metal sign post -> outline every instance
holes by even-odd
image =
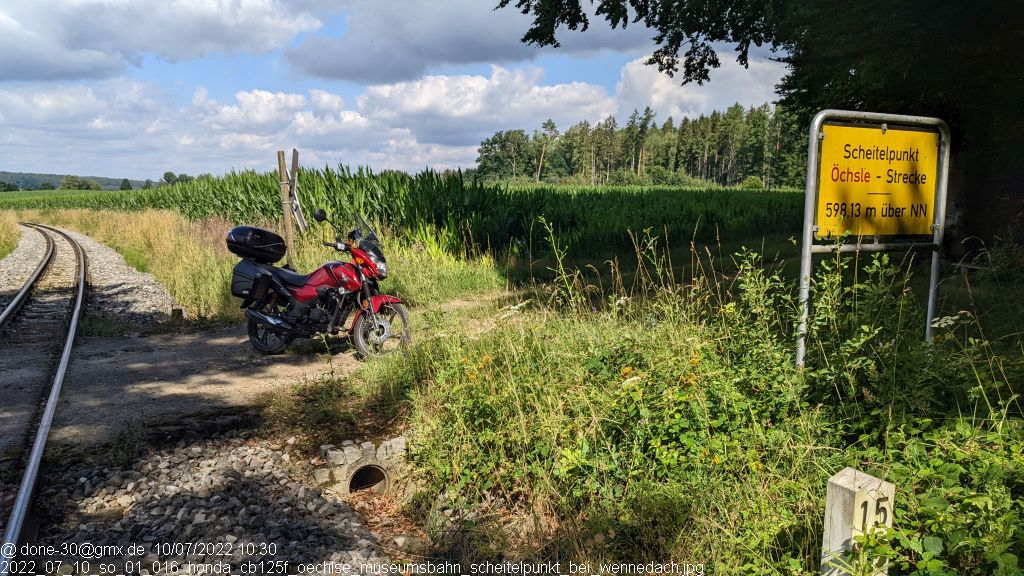
[[[932,258],[925,335],[927,341],[931,340],[944,227],[951,136],[945,122],[936,118],[853,111],[823,110],[815,116],[810,127],[801,256],[799,303],[801,308],[796,355],[797,366],[804,367],[813,254],[839,252],[881,252],[925,249],[933,251]],[[857,242],[836,245],[837,240],[847,233]]]

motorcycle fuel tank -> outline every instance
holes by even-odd
[[[316,289],[321,286],[338,287],[350,292],[358,290],[361,285],[358,275],[353,264],[335,261],[325,264],[310,274],[304,286],[292,290],[293,295],[300,301],[305,302],[315,299],[317,295]]]

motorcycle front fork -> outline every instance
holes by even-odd
[[[372,326],[376,326],[376,315],[373,310],[372,299],[373,294],[369,283],[367,282],[363,284],[362,290],[364,297],[365,306],[360,306],[364,314],[368,315],[370,321]]]
[[[334,294],[335,304],[336,302],[335,311],[328,326],[328,331],[332,333],[343,326],[352,311],[353,308],[358,308],[364,314],[368,315],[371,322],[376,323],[376,314],[373,312],[371,299],[373,294],[369,285],[365,283],[362,288],[362,298],[356,298],[347,302],[344,296],[337,293]],[[366,303],[365,307],[362,302]]]

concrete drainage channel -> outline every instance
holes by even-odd
[[[320,447],[320,457],[325,462],[313,470],[314,483],[319,486],[327,486],[339,493],[348,493],[368,489],[383,494],[395,488],[396,481],[403,469],[406,446],[405,437],[400,436],[378,443],[367,441],[358,444],[351,441],[345,441],[340,448],[333,445],[325,445]]]

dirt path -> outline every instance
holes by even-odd
[[[341,377],[355,372],[362,363],[344,341],[334,341],[330,355],[318,344],[300,341],[281,356],[264,356],[255,352],[248,342],[243,325],[215,330],[192,333],[80,338],[75,349],[49,441],[52,446],[81,449],[111,443],[123,431],[160,429],[170,435],[197,429],[225,430],[238,425],[240,420],[251,417],[265,395],[326,376]],[[481,295],[477,301],[458,300],[424,310],[414,310],[413,315],[448,314],[473,308],[492,309],[507,293]],[[475,332],[490,324],[493,318],[484,319],[466,318],[460,328]],[[414,341],[427,338],[430,327],[414,333]]]
[[[288,353],[278,356],[264,356],[252,351],[242,326],[201,333],[152,335],[147,337],[84,337],[77,343],[50,437],[53,446],[70,445],[80,448],[108,443],[128,427],[179,426],[217,426],[208,419],[227,418],[230,414],[255,405],[262,394],[328,374],[343,375],[355,370],[360,363],[350,350],[334,354]]]

